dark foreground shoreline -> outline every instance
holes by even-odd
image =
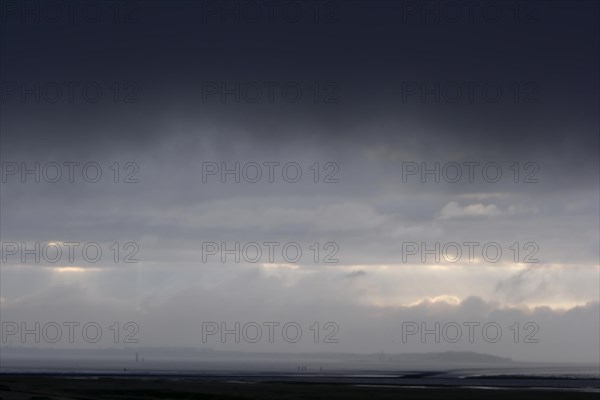
[[[567,384],[560,380],[553,380],[541,386],[537,385],[538,380],[523,382],[516,387],[512,385],[513,380],[499,379],[495,385],[490,385],[490,379],[456,379],[451,382],[423,379],[400,380],[391,385],[389,381],[356,379],[350,380],[327,377],[303,379],[275,377],[231,376],[225,377],[209,376],[195,377],[79,375],[42,375],[2,374],[0,378],[0,400],[58,400],[75,399],[79,400],[106,399],[280,399],[410,399],[479,399],[484,396],[488,399],[596,399],[598,395],[598,381],[586,382],[577,382],[579,387]]]

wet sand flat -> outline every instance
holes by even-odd
[[[451,387],[423,387],[376,385],[362,386],[358,385],[323,383],[293,383],[271,382],[223,381],[184,379],[156,377],[86,377],[68,376],[2,375],[0,379],[0,400],[7,400],[126,399],[360,399],[478,399],[482,398],[491,399],[597,399],[598,393],[579,392],[550,389]]]

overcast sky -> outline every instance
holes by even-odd
[[[598,3],[577,1],[536,3],[485,2],[453,9],[446,2],[283,2],[280,8],[261,2],[199,2],[155,1],[110,5],[68,7],[59,1],[57,21],[43,1],[23,15],[23,9],[3,5],[1,32],[1,226],[2,255],[0,308],[2,322],[98,322],[107,335],[97,345],[111,345],[107,331],[112,322],[136,322],[140,346],[206,347],[253,351],[396,352],[458,350],[478,351],[521,360],[599,362],[599,105]],[[202,322],[246,323],[297,322],[305,332],[298,343],[258,341],[202,340]],[[498,343],[482,340],[478,330],[473,344],[463,336],[457,343],[414,335],[402,341],[403,321],[427,325],[470,322],[496,323],[504,330]],[[314,343],[309,328],[314,322],[337,324],[339,343]],[[22,341],[16,335],[11,345],[95,346],[80,340],[74,344]],[[103,251],[96,263],[81,256],[86,242]],[[51,252],[23,257],[23,246],[51,246]],[[240,262],[219,250],[234,248],[238,242]],[[522,339],[535,329],[526,323],[535,322],[537,344]],[[439,243],[440,258],[422,251]],[[56,263],[47,261],[58,246],[63,253]],[[80,242],[69,261],[67,242]],[[521,336],[513,341],[515,321]],[[277,242],[270,260],[269,242]]]

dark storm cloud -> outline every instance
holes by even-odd
[[[5,135],[6,145],[52,137],[53,143],[85,149],[99,142],[139,145],[164,134],[164,124],[198,119],[226,126],[243,126],[254,141],[264,146],[286,143],[289,138],[318,140],[318,145],[334,147],[341,141],[376,141],[394,147],[405,147],[418,135],[425,145],[498,157],[569,153],[568,161],[597,159],[596,121],[598,76],[597,37],[593,22],[597,5],[587,2],[561,7],[558,1],[548,5],[529,3],[522,5],[536,17],[518,23],[498,22],[480,16],[470,23],[421,22],[419,14],[412,15],[413,2],[339,2],[334,23],[237,23],[233,17],[221,24],[219,10],[213,12],[211,2],[149,2],[137,4],[135,22],[118,24],[103,20],[98,23],[20,23],[12,16],[4,26],[3,49],[2,73],[4,82],[21,82],[31,85],[35,82],[97,82],[105,89],[101,103],[92,107],[79,97],[78,105],[56,104],[26,108],[31,121],[38,122],[19,135],[22,139],[10,139],[13,135]],[[265,82],[298,83],[304,92],[299,103],[289,104],[277,89],[273,104],[268,104],[266,93],[258,104],[235,104],[232,95],[224,106],[216,94],[201,102],[206,82],[233,85],[255,82],[266,92]],[[113,82],[138,84],[140,104],[111,104]],[[23,123],[15,97],[10,95],[5,108],[5,129],[16,128],[14,118]],[[320,87],[324,99],[339,100],[339,104],[313,104],[314,81],[335,83],[340,90]],[[439,105],[431,94],[422,105],[419,94],[412,95],[413,84],[431,89],[439,84]],[[496,104],[482,94],[484,85],[491,84],[504,90]],[[409,123],[386,132],[368,132],[361,130],[401,121]],[[452,94],[456,85],[466,93],[454,104],[444,99],[446,91]],[[71,117],[69,127],[50,122],[56,114]],[[121,95],[133,94],[133,89],[121,88]],[[467,93],[468,83],[472,83],[472,102]],[[444,3],[432,2],[432,10]],[[506,6],[505,16],[515,11]],[[228,133],[229,141],[239,137]],[[519,104],[514,100],[518,88]]]

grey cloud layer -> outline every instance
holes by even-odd
[[[144,346],[164,345],[160,338],[169,337],[168,346],[197,346],[201,321],[337,321],[344,339],[336,346],[297,346],[298,351],[336,351],[387,352],[453,350],[479,351],[526,360],[598,361],[599,223],[598,48],[597,4],[582,2],[565,13],[554,5],[547,5],[538,24],[461,25],[399,24],[397,11],[386,2],[367,9],[363,2],[346,2],[340,23],[324,26],[199,25],[192,1],[173,8],[155,3],[146,5],[141,23],[124,27],[2,25],[2,82],[93,81],[107,89],[116,81],[138,83],[140,103],[114,103],[106,96],[101,103],[22,103],[13,99],[2,103],[0,146],[2,169],[9,163],[97,162],[104,172],[100,183],[86,183],[77,174],[75,183],[21,182],[18,173],[0,184],[0,234],[3,242],[98,242],[106,249],[114,242],[136,242],[140,248],[137,265],[114,264],[107,257],[98,263],[23,264],[14,258],[1,266],[2,320],[136,320],[143,329]],[[540,327],[540,344],[462,344],[400,343],[401,321],[466,321],[473,319],[503,323],[537,321]],[[202,242],[265,242],[299,242],[306,251],[312,243],[335,242],[339,247],[337,264],[309,263],[220,263],[218,255],[203,264]],[[203,103],[202,83],[207,82],[298,82],[306,93],[300,102],[223,103],[217,97]],[[506,254],[502,262],[419,262],[420,256],[402,261],[402,242],[471,242],[499,242]],[[495,82],[505,90],[501,102],[423,103],[416,97],[403,101],[402,85],[407,82],[427,83]],[[203,179],[203,163],[271,163],[298,162],[304,173],[299,183],[287,183],[277,167],[274,183],[267,182],[265,166],[260,183],[220,183],[219,173]],[[460,183],[421,181],[419,173],[403,177],[407,162],[447,165],[474,161],[501,165],[502,180],[488,183],[477,168],[474,183],[468,182],[465,169]],[[509,247],[512,243],[537,243],[539,264],[513,263]],[[335,82],[340,88],[338,103],[314,103],[310,87],[316,82]],[[138,183],[112,183],[114,162],[122,169],[127,161],[139,165]],[[512,87],[533,81],[540,89],[535,103],[514,102]],[[338,183],[323,183],[326,162],[336,163]],[[523,183],[526,162],[535,163],[537,183]],[[243,350],[290,351],[290,345],[243,346]],[[513,163],[519,162],[519,183],[513,182]],[[319,183],[314,183],[312,165],[319,162]]]

